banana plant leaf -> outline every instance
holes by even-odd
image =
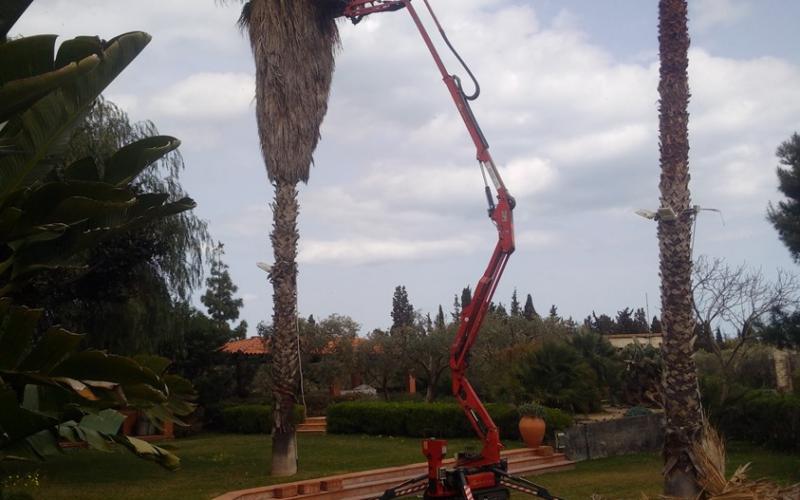
[[[33,0],[5,0],[0,3],[0,39],[5,38],[10,30],[19,18],[30,5]]]
[[[166,450],[135,439],[117,435],[124,417],[111,407],[132,406],[147,410],[156,422],[175,421],[180,424],[179,416],[192,412],[193,388],[178,378],[162,376],[169,362],[154,357],[144,360],[152,369],[131,359],[98,351],[78,351],[81,336],[56,327],[50,328],[38,342],[34,342],[34,332],[42,311],[12,304],[8,298],[0,299],[0,460],[10,457],[33,459],[43,459],[60,451],[58,440],[63,439],[87,443],[91,448],[108,451],[115,445],[121,445],[135,454],[157,462],[166,468],[177,468],[179,460]]]
[[[68,134],[98,96],[141,51],[150,42],[150,36],[142,32],[132,32],[115,38],[104,44],[99,64],[79,78],[70,81],[54,90],[35,102],[31,107],[12,117],[0,132],[0,146],[9,153],[0,156],[0,197],[19,189],[30,173],[49,155],[55,154],[68,138]]]
[[[53,56],[56,35],[37,35],[19,39],[0,45],[0,66],[8,69],[0,80],[0,122],[5,122],[17,113],[26,109],[39,99],[61,86],[82,76],[95,68],[100,62],[100,57],[92,53],[61,66],[54,65]]]

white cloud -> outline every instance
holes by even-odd
[[[150,106],[153,113],[168,116],[189,119],[204,119],[229,118],[245,113],[254,101],[255,81],[252,75],[241,73],[204,73],[194,74],[172,85],[152,99]]]
[[[429,259],[436,258],[446,255],[462,255],[470,252],[470,247],[475,243],[474,239],[463,237],[456,238],[433,240],[420,240],[402,239],[384,240],[361,238],[349,238],[345,240],[301,240],[298,260],[302,263],[310,264],[327,263],[336,263],[348,265],[360,265],[391,261]]]
[[[705,31],[719,25],[730,25],[747,17],[753,7],[748,0],[696,0],[690,3],[690,28],[696,27],[699,31]]]
[[[180,0],[138,0],[134,2],[99,2],[95,0],[36,0],[14,28],[23,33],[50,32],[66,36],[97,34],[106,39],[128,31],[145,30],[154,36],[154,45],[163,46],[178,43],[201,44],[219,47],[230,47],[237,42],[232,36],[221,36],[221,32],[235,32],[235,25],[241,6],[237,1],[226,6],[214,1]],[[187,45],[188,50],[196,49],[197,45]]]
[[[519,250],[526,250],[532,248],[555,245],[558,241],[558,236],[554,233],[545,231],[533,230],[525,230],[527,231],[518,232],[515,236],[518,251]]]
[[[575,136],[563,141],[556,141],[550,146],[548,151],[556,161],[571,164],[590,164],[597,165],[597,161],[605,161],[629,155],[641,150],[649,143],[653,143],[656,131],[647,124],[633,124],[625,125],[609,130],[590,133],[580,136]]]

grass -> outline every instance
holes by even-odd
[[[272,484],[285,481],[268,477],[270,437],[261,435],[209,435],[183,439],[166,444],[182,457],[182,470],[172,473],[123,452],[111,453],[77,450],[45,463],[6,464],[7,472],[14,474],[39,473],[39,487],[25,490],[38,499],[150,499],[154,498],[193,499],[211,498],[227,491]],[[423,461],[419,439],[362,436],[300,435],[299,440],[301,473],[290,480],[297,480]],[[566,498],[588,498],[594,493],[616,499],[639,498],[641,492],[654,495],[660,491],[660,460],[656,454],[640,454],[579,463],[574,471],[535,476],[534,481],[547,487],[553,493]],[[743,444],[735,444],[730,448],[729,459],[731,470],[744,462],[754,461],[751,477],[765,477],[784,483],[800,482],[800,456],[775,453]],[[451,440],[449,450],[458,450],[476,443],[470,440]]]
[[[655,454],[638,454],[594,460],[576,464],[575,470],[555,473],[529,478],[547,489],[552,493],[567,499],[590,498],[594,493],[606,498],[623,500],[640,499],[642,493],[655,498],[661,493],[662,480],[661,475],[662,462],[660,455]],[[750,479],[766,478],[774,482],[787,485],[800,482],[800,455],[774,452],[743,443],[733,443],[728,446],[728,477],[732,474],[738,466],[751,462],[748,475]],[[513,499],[531,498],[514,494]]]

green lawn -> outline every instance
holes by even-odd
[[[199,437],[178,440],[168,444],[182,459],[183,469],[174,473],[163,470],[153,464],[136,459],[126,453],[104,453],[80,450],[43,464],[6,464],[9,474],[39,472],[40,482],[38,487],[26,490],[38,499],[151,499],[155,498],[192,499],[210,498],[227,491],[281,482],[267,477],[270,437],[260,435],[204,435]],[[301,472],[293,480],[309,478],[423,461],[418,439],[359,436],[325,436],[301,435],[299,441]],[[533,479],[546,486],[554,493],[567,498],[587,498],[594,492],[613,499],[638,498],[640,492],[656,494],[660,487],[658,456],[644,454],[580,463],[574,471],[539,476]],[[747,446],[739,445],[732,448],[730,458],[734,465],[749,461],[754,461],[753,476],[765,476],[785,483],[800,481],[800,457],[773,453]],[[459,450],[475,442],[465,440],[451,440],[450,451]]]

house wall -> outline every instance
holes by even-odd
[[[608,340],[615,348],[622,349],[628,345],[636,343],[643,345],[650,345],[657,348],[661,346],[662,342],[662,334],[638,334],[636,335],[611,335],[605,336]]]

